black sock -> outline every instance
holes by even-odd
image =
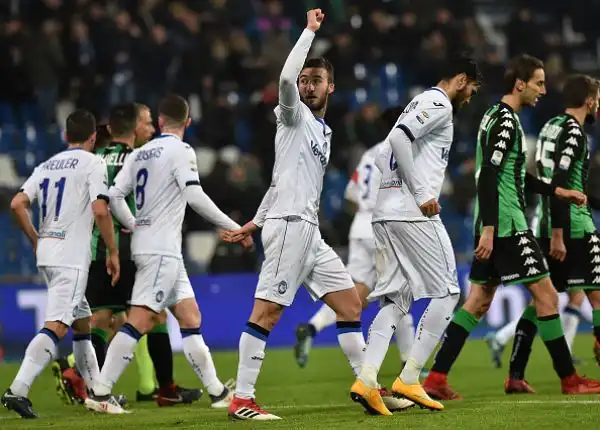
[[[575,372],[570,351],[564,336],[561,321],[558,314],[548,316],[538,317],[538,328],[541,336],[550,354],[553,361],[553,366],[556,372],[561,379],[565,377],[573,375]]]
[[[95,351],[99,368],[101,370],[105,361],[106,353],[106,346],[108,337],[108,333],[101,329],[96,328],[92,328],[91,335],[91,341]]]
[[[147,334],[148,338],[148,351],[153,363],[157,380],[160,388],[169,388],[173,383],[173,356],[169,337],[166,324],[156,325],[154,329]]]
[[[308,323],[307,325],[308,327],[309,335],[314,338],[316,336],[317,332],[315,326],[312,324]]]
[[[517,324],[516,328],[514,341],[510,359],[509,374],[510,378],[520,380],[525,379],[525,371],[532,349],[532,345],[537,332],[537,326],[534,321],[531,320],[530,316],[524,314]],[[535,319],[535,308],[534,310],[533,318]]]
[[[441,346],[435,357],[434,363],[431,370],[437,372],[447,374],[456,360],[460,353],[470,333],[466,329],[452,321],[448,326]]]

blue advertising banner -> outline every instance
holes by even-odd
[[[251,312],[255,287],[257,279],[257,274],[243,274],[241,275],[214,275],[196,276],[191,279],[202,314],[202,332],[208,345],[213,349],[237,349],[239,337]],[[43,324],[46,301],[46,288],[42,285],[28,284],[0,285],[0,343],[9,359],[20,357],[29,341]],[[518,285],[499,288],[495,299],[486,317],[473,333],[473,337],[480,337],[519,317],[528,300],[528,293]],[[301,289],[291,307],[285,310],[282,319],[269,338],[269,347],[284,347],[294,345],[294,329],[297,324],[308,320],[322,303],[314,303],[305,290]],[[315,340],[315,344],[333,345],[337,342],[335,328],[323,330]],[[181,350],[181,340],[177,324],[170,315],[169,328],[174,350]],[[377,311],[378,305],[373,302],[363,314],[363,325],[365,334]],[[468,290],[468,266],[459,266],[458,274],[464,298]],[[427,304],[427,300],[421,300],[414,304],[412,311],[416,324]],[[591,320],[591,309],[586,300],[583,311],[584,319]],[[583,321],[581,325],[582,329],[589,329],[589,323]],[[561,297],[562,306],[566,304],[566,297]],[[63,342],[65,348],[69,348],[68,342]]]

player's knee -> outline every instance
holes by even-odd
[[[359,321],[363,307],[363,304],[358,296],[354,297],[351,297],[344,301],[343,305],[337,306],[335,310],[336,311],[337,319],[341,321]]]
[[[113,317],[111,320],[111,327],[112,331],[116,332],[117,331],[127,322],[127,314],[124,312],[120,312],[118,313],[113,315]]]
[[[145,334],[151,330],[153,326],[153,318],[154,312],[147,308],[139,306],[132,306],[130,313],[128,317],[128,323],[137,329],[140,333]]]
[[[255,304],[251,315],[249,321],[258,325],[270,331],[273,329],[278,322],[283,312],[283,307],[279,304],[262,300],[255,300]]]
[[[593,309],[600,309],[600,290],[591,290],[587,292],[588,299]],[[581,306],[581,304],[578,305]]]
[[[104,310],[99,310],[94,312],[91,317],[91,326],[108,332],[111,328],[112,318],[112,312],[109,310],[102,309]]]
[[[156,324],[166,324],[168,319],[168,317],[166,311],[163,311],[157,315],[155,319]]]
[[[171,308],[181,328],[198,328],[201,324],[201,315],[196,300],[192,298],[188,298],[181,301]],[[155,315],[155,321],[160,321],[160,314]],[[166,312],[164,320],[166,323]]]
[[[493,297],[489,297],[488,295],[472,290],[471,293],[462,307],[477,318],[480,319],[486,314],[490,307]]]
[[[543,316],[558,314],[558,304],[559,300],[557,291],[553,287],[548,277],[538,283],[529,287],[530,290],[534,298],[537,316]]]
[[[81,334],[91,333],[91,319],[92,318],[88,317],[86,318],[79,319],[75,321],[74,321],[71,327],[74,333]]]
[[[572,291],[569,291],[568,295],[569,299],[569,305],[577,307],[581,307],[585,298],[586,294],[581,290],[576,290]],[[592,301],[591,294],[587,294],[590,296],[590,302]],[[590,291],[590,293],[593,293],[595,291]]]
[[[44,328],[48,329],[56,334],[56,336],[60,339],[61,339],[67,334],[68,330],[69,327],[60,321],[46,321],[44,324]]]

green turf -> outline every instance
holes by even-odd
[[[269,410],[283,417],[282,421],[264,423],[246,422],[229,423],[225,411],[210,410],[206,397],[190,407],[158,408],[154,403],[132,404],[133,414],[124,416],[104,416],[85,411],[81,406],[63,406],[55,395],[51,373],[48,368],[34,385],[30,398],[41,417],[37,420],[22,420],[13,413],[0,408],[0,429],[48,428],[81,430],[86,429],[138,429],[245,428],[260,428],[264,427],[292,429],[307,428],[314,429],[387,427],[425,429],[487,429],[514,428],[539,429],[565,427],[573,429],[598,428],[600,421],[598,411],[600,396],[564,396],[560,394],[560,386],[544,347],[537,341],[527,377],[539,394],[523,396],[506,396],[502,389],[506,369],[492,369],[486,345],[481,341],[472,341],[467,344],[451,376],[450,383],[466,397],[463,401],[446,402],[446,410],[437,413],[416,409],[386,417],[367,417],[358,405],[350,401],[348,391],[353,379],[345,358],[339,349],[315,349],[306,369],[298,369],[290,350],[268,350],[258,385],[258,398],[261,404]],[[575,353],[586,362],[578,368],[580,373],[600,379],[600,370],[595,364],[591,355],[592,337],[587,335],[576,338]],[[214,353],[219,375],[225,380],[236,373],[237,353]],[[198,381],[182,356],[176,356],[176,381],[187,387],[198,385]],[[380,382],[389,386],[396,374],[399,360],[393,344],[381,374]],[[115,392],[123,392],[131,398],[135,399],[136,369],[133,363],[117,385]],[[17,365],[2,365],[0,369],[0,379],[3,387],[8,385],[16,373]],[[508,360],[509,351],[505,351],[504,360]]]

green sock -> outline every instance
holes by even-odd
[[[145,334],[139,341],[136,349],[135,358],[137,363],[138,375],[139,379],[138,386],[138,391],[142,394],[152,394],[156,388],[156,384],[154,378],[154,367],[148,351],[147,340],[148,339]]]
[[[527,320],[537,325],[538,322],[537,317],[535,306],[531,305],[528,305],[523,312],[521,319]]]
[[[593,328],[595,337],[597,342],[600,343],[600,309],[596,309],[592,311],[593,321]]]
[[[74,368],[75,366],[75,358],[73,353],[72,353],[67,356],[67,362],[69,367]]]
[[[564,335],[562,324],[558,314],[538,317],[538,329],[540,336],[544,342],[551,356],[553,362],[553,366],[560,379],[573,375],[575,371],[572,360],[572,357],[566,341]]]
[[[460,326],[465,329],[467,333],[471,333],[476,326],[478,325],[479,321],[476,316],[470,313],[461,307],[455,314],[452,322]]]
[[[469,335],[479,322],[477,318],[461,307],[455,314],[446,331],[445,337],[439,350],[435,357],[432,371],[445,374],[448,374],[452,366],[458,357]]]

